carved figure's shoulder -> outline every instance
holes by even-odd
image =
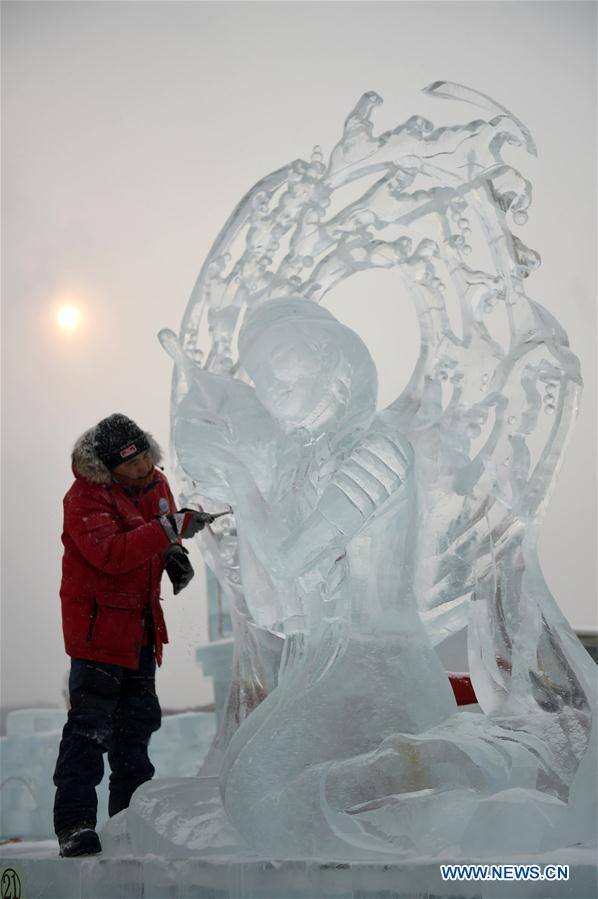
[[[350,459],[374,468],[384,480],[392,475],[397,476],[404,479],[413,461],[413,449],[408,439],[383,423],[380,419],[376,418],[370,428],[353,450]]]
[[[381,504],[399,489],[408,477],[414,452],[406,439],[387,428],[379,421],[375,421],[339,467],[334,475],[333,484],[349,497],[352,503],[356,506],[367,516],[379,508]]]

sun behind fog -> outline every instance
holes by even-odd
[[[69,305],[64,305],[59,308],[57,312],[57,322],[60,328],[66,331],[73,331],[77,329],[81,322],[81,313],[75,306]]]

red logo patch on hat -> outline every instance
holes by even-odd
[[[122,459],[126,458],[138,452],[135,444],[132,444],[119,452]]]

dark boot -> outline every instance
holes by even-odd
[[[74,857],[99,854],[102,850],[101,844],[93,825],[89,824],[82,824],[65,829],[57,834],[59,845],[59,853],[61,857]]]

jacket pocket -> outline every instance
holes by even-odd
[[[143,632],[142,609],[142,599],[139,595],[110,592],[97,592],[95,599],[95,606],[91,613],[87,638],[94,648],[108,655],[121,656],[137,652],[141,645]]]
[[[97,606],[118,609],[137,609],[140,613],[143,604],[143,600],[138,594],[134,594],[113,592],[100,592],[96,593]]]

